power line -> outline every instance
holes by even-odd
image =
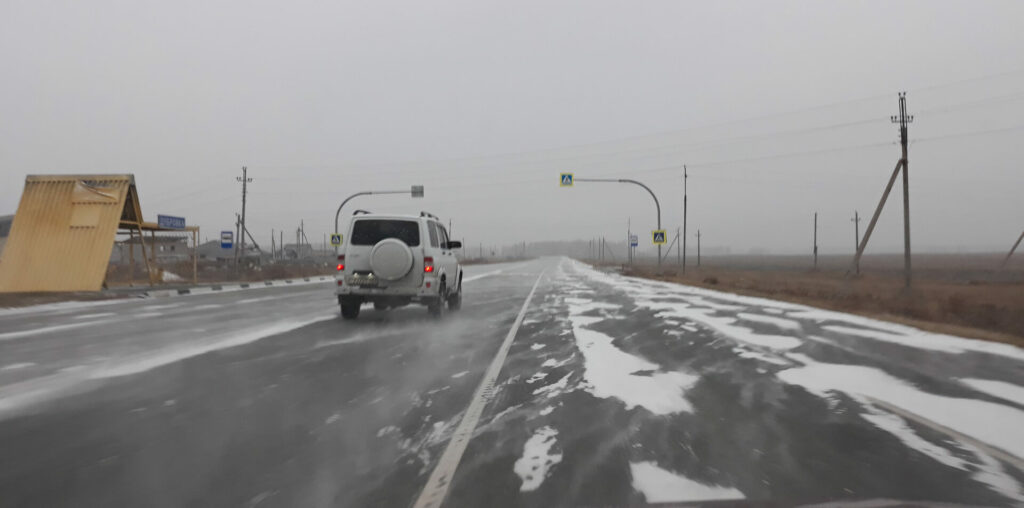
[[[910,144],[947,139],[951,139],[998,133],[1015,131],[1016,130],[1024,129],[1024,125],[1018,125],[1009,127],[974,131],[972,131],[920,138],[915,140]]]

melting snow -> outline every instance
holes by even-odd
[[[564,376],[554,383],[540,387],[533,391],[533,395],[545,395],[548,399],[565,391],[568,383],[568,380],[571,375],[571,373]]]
[[[756,333],[746,328],[735,324],[737,320],[731,317],[724,317],[712,316],[705,310],[689,308],[686,304],[658,303],[638,299],[637,304],[659,311],[663,314],[678,317],[682,317],[700,323],[729,338],[758,346],[778,350],[794,348],[802,344],[800,339],[788,336]]]
[[[580,315],[593,308],[587,300],[570,306],[570,318],[578,347],[584,358],[584,378],[589,392],[595,396],[603,398],[613,397],[623,401],[628,409],[639,405],[656,414],[668,414],[693,410],[684,396],[684,390],[694,384],[698,377],[680,372],[657,372],[651,375],[632,375],[637,371],[660,371],[659,366],[642,358],[627,353],[614,346],[612,337],[584,327],[602,319]]]
[[[1009,383],[1000,381],[970,378],[962,378],[958,380],[974,389],[998,398],[1024,405],[1024,387]]]
[[[630,463],[633,488],[642,493],[648,503],[689,502],[745,499],[743,493],[734,488],[703,484],[659,467],[653,462]]]
[[[1020,439],[1020,429],[1024,429],[1024,411],[990,402],[937,395],[919,390],[903,380],[894,377],[878,369],[864,366],[818,363],[802,355],[789,355],[808,364],[802,367],[781,371],[776,375],[784,382],[803,387],[810,392],[824,398],[829,398],[831,392],[843,392],[858,400],[865,405],[871,404],[868,397],[889,403],[985,443],[992,445],[1019,457],[1024,456],[1024,440]]]
[[[772,325],[783,330],[799,332],[802,331],[802,327],[799,322],[788,319],[781,318],[773,316],[760,315],[747,313],[740,313],[736,315],[742,320],[750,321]]]
[[[451,378],[459,378],[464,376],[470,372],[468,371],[462,371],[452,375]]]
[[[739,357],[744,358],[754,359],[773,364],[786,366],[791,365],[791,363],[782,358],[755,351],[746,350],[742,348],[734,348],[733,351],[736,352]]]
[[[526,492],[536,490],[543,482],[550,467],[562,461],[562,454],[551,454],[551,449],[556,441],[557,431],[550,427],[546,426],[537,430],[524,445],[523,456],[515,462],[513,470],[522,480],[520,491]]]

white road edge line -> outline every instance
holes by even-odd
[[[534,294],[544,274],[543,271],[537,278],[514,323],[480,383],[461,421],[455,431],[438,463],[413,506],[417,508],[439,507],[446,496],[452,478],[484,409],[494,394],[494,384],[507,356],[509,349],[522,322]]]

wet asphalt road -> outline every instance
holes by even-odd
[[[365,308],[358,322],[342,322],[328,283],[227,293],[0,311],[0,506],[413,506],[536,281],[538,285],[447,492],[445,506],[601,506],[722,499],[769,500],[782,504],[882,498],[1002,506],[1024,503],[1024,350],[941,336],[809,308],[609,275],[567,259],[549,258],[524,263],[467,267],[463,310],[435,321],[419,306],[382,313]]]

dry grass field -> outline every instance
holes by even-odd
[[[766,297],[894,321],[936,332],[1010,343],[1024,347],[1024,261],[1020,255],[1003,269],[999,268],[1002,256],[985,254],[947,255],[924,254],[914,256],[913,288],[908,292],[904,288],[901,254],[864,257],[859,277],[849,273],[851,257],[847,256],[820,256],[817,270],[809,256],[719,257],[702,259],[702,267],[689,266],[683,275],[672,257],[660,268],[648,264],[623,267],[626,274],[677,282],[746,295]]]

